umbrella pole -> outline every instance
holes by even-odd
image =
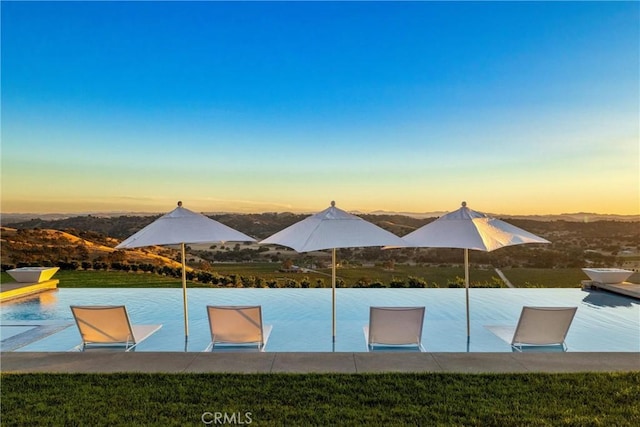
[[[186,282],[186,278],[185,245],[183,242],[181,245],[182,271],[182,280],[183,296],[184,322],[185,330],[185,342],[188,337],[188,318],[187,299]]]
[[[467,338],[470,339],[470,326],[469,303],[469,259],[468,250],[466,247],[464,250],[465,274],[465,282],[466,304],[466,311],[467,333]]]
[[[336,300],[335,296],[336,288],[336,250],[334,247],[332,250],[332,341],[335,345],[336,333]]]

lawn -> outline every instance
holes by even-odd
[[[457,277],[464,277],[464,267],[427,267],[412,265],[396,264],[392,271],[379,266],[347,266],[337,268],[337,278],[343,280],[347,286],[352,286],[361,279],[371,282],[378,281],[387,284],[394,280],[406,280],[410,277],[422,278],[429,284],[436,283],[441,287],[447,287],[447,282],[455,282]],[[331,279],[331,268],[315,270],[319,273],[310,272],[300,273],[283,273],[278,271],[280,264],[268,263],[222,263],[213,265],[213,269],[219,274],[225,275],[234,274],[261,277],[268,279],[281,279],[290,278],[299,280],[306,276],[313,282],[320,278],[328,287]],[[492,278],[498,276],[493,270],[479,269],[472,268],[470,273],[472,282],[476,283],[491,282]]]
[[[427,267],[411,265],[396,265],[392,271],[378,266],[351,266],[338,268],[337,275],[349,288],[362,279],[369,282],[379,281],[388,286],[394,280],[407,281],[409,277],[421,279],[430,286],[436,284],[442,287],[447,287],[449,282],[454,282],[465,276],[463,267]],[[59,288],[128,287],[132,288],[165,287],[180,287],[182,279],[141,272],[104,271],[79,271],[58,271],[54,277],[60,281]],[[515,287],[581,287],[581,281],[589,279],[579,268],[561,269],[507,268],[501,270]],[[267,280],[284,281],[289,278],[300,281],[306,277],[314,285],[318,279],[323,281],[324,286],[330,286],[330,269],[322,269],[315,273],[284,273],[278,271],[279,264],[269,263],[222,263],[213,265],[215,272],[221,275],[231,275],[261,277]],[[472,284],[490,283],[498,277],[493,269],[470,268],[470,277]],[[212,285],[189,281],[188,287],[209,287]],[[0,277],[2,283],[14,281],[9,275],[3,272]],[[636,283],[640,281],[640,273],[635,273],[629,280]]]
[[[640,426],[640,373],[524,374],[481,375],[455,374],[230,374],[2,374],[2,426],[42,425],[123,425],[178,426],[214,424],[216,416],[234,420],[233,424],[250,424],[259,426],[304,425],[389,425],[542,426],[554,425],[595,426]]]
[[[515,268],[513,269],[502,269],[502,271],[510,282],[516,287],[521,287],[525,288],[530,287],[558,288],[575,287],[581,287],[582,280],[589,280],[589,278],[580,268],[548,269],[524,268]],[[640,283],[640,273],[636,272],[628,280],[633,283]]]
[[[181,287],[181,279],[146,273],[130,273],[118,271],[83,271],[58,271],[52,278],[59,280],[58,288],[106,288],[115,287],[138,288],[168,288]],[[2,283],[14,281],[7,273],[3,272],[1,276]],[[189,286],[193,288],[195,284],[190,283]]]
[[[506,277],[514,286],[519,288],[536,287],[556,288],[581,287],[581,280],[588,280],[588,276],[579,268],[547,269],[525,268],[507,268],[501,270]]]
[[[137,272],[77,270],[73,271],[67,270],[57,272],[53,278],[59,280],[59,288],[66,288],[128,287],[132,288],[151,287],[180,287],[182,279],[147,273]],[[406,266],[396,266],[393,271],[385,270],[381,267],[355,267],[339,268],[337,272],[338,279],[342,279],[347,286],[351,286],[361,279],[372,281],[377,280],[387,284],[394,280],[406,280],[410,276],[422,278],[430,284],[437,283],[442,287],[446,287],[448,282],[465,275],[463,269],[454,267],[428,267]],[[319,274],[311,272],[303,273],[284,273],[278,271],[279,265],[271,263],[226,263],[213,265],[215,272],[221,275],[232,275],[261,277],[266,280],[274,280],[283,281],[287,279],[293,279],[299,281],[307,277],[313,284],[319,279],[323,281],[325,287],[331,286],[331,269],[319,270]],[[471,269],[472,282],[489,282],[497,275],[491,270]],[[189,287],[210,287],[210,284],[202,284],[195,281],[189,281]],[[2,283],[14,281],[9,275],[3,272],[1,276]]]

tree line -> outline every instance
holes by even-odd
[[[312,279],[307,276],[297,279],[286,277],[275,279],[270,279],[257,276],[248,276],[237,274],[231,274],[225,275],[210,271],[190,269],[186,273],[186,280],[213,287],[240,288],[326,288],[331,286],[330,280],[321,279]],[[72,271],[80,270],[95,271],[112,271],[155,274],[166,277],[181,278],[182,269],[168,266],[159,266],[148,263],[135,263],[94,261],[94,262],[59,261],[55,263],[47,262],[40,265],[46,267],[57,267],[61,270]],[[393,278],[387,283],[377,279],[360,278],[350,286],[341,278],[336,278],[336,287],[341,288],[351,287],[357,288],[464,288],[464,278],[458,277],[449,280],[444,284],[428,281],[422,277],[410,276],[405,279],[401,278]],[[494,288],[504,287],[502,281],[495,276],[491,281],[479,282],[472,282],[471,287]],[[18,268],[32,266],[29,262],[14,264],[1,264],[2,271]]]

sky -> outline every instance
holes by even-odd
[[[551,214],[585,212],[617,214],[640,214],[640,2],[5,2],[1,3],[1,213],[169,212],[180,199],[188,209],[203,212],[315,212],[327,208],[334,199],[338,207],[350,211],[432,212],[456,210],[463,199],[474,210],[506,214]]]

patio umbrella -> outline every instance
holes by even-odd
[[[323,211],[306,218],[261,241],[260,244],[276,244],[289,247],[298,252],[305,252],[328,249],[332,249],[332,336],[335,343],[336,329],[335,309],[336,303],[335,293],[336,275],[336,248],[383,246],[407,246],[399,237],[361,218],[346,212],[336,207],[333,200],[331,206]]]
[[[467,337],[470,337],[469,304],[469,263],[468,250],[491,251],[507,246],[530,243],[550,243],[549,241],[501,220],[489,217],[485,214],[471,210],[466,206],[466,202],[462,202],[462,207],[455,211],[442,216],[434,221],[406,235],[402,238],[410,247],[464,248],[466,306],[467,328]]]
[[[235,241],[254,241],[256,240],[244,234],[205,216],[182,207],[182,202],[178,202],[178,207],[143,228],[116,246],[116,249],[138,248],[147,246],[164,245],[180,245],[182,266],[182,279],[185,333],[185,340],[188,336],[188,318],[186,281],[185,244],[208,243]]]

